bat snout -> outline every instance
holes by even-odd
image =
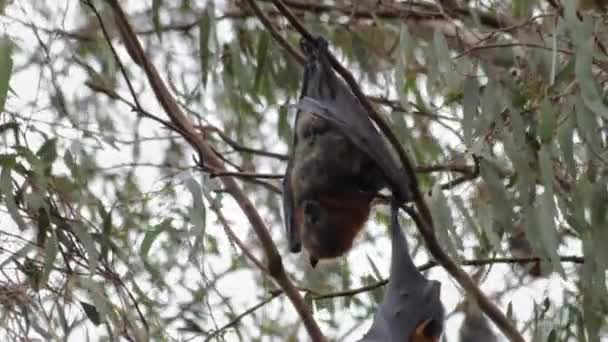
[[[289,245],[289,251],[292,253],[297,253],[301,252],[302,247],[302,243],[299,241],[295,242],[290,242]]]

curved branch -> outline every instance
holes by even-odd
[[[225,170],[223,163],[207,143],[198,133],[190,119],[185,115],[168,89],[157,70],[145,53],[118,0],[107,0],[115,16],[115,21],[124,44],[134,62],[142,68],[157,99],[173,124],[198,153],[201,161],[217,170]],[[315,320],[310,309],[305,303],[298,291],[285,272],[281,257],[263,220],[251,201],[244,193],[233,177],[222,177],[221,180],[227,192],[230,193],[248,219],[259,240],[266,255],[269,274],[281,288],[290,300],[301,318],[310,336],[313,341],[322,341],[326,340]]]

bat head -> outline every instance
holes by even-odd
[[[317,200],[308,200],[304,201],[299,211],[300,231],[302,244],[310,256],[311,265],[314,267],[319,259],[327,259],[339,257],[344,254],[350,249],[357,234],[364,225],[369,215],[370,207],[370,195],[354,193],[335,198],[321,198]]]

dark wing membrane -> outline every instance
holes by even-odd
[[[382,171],[393,193],[402,201],[409,201],[412,197],[410,187],[412,180],[403,172],[390,152],[388,147],[371,121],[366,111],[342,79],[336,75],[329,62],[327,54],[327,43],[322,37],[315,40],[302,42],[303,50],[308,59],[305,69],[305,80],[302,91],[299,108],[303,110],[312,112],[334,124],[354,145],[369,156],[378,166]]]
[[[291,187],[291,166],[289,162],[285,177],[283,179],[283,191],[282,195],[283,199],[283,208],[286,232],[289,250],[294,253],[297,253],[301,251],[301,240],[298,229],[295,222],[295,209],[294,196]]]
[[[351,95],[342,91],[338,91],[335,99],[325,99],[319,100],[307,96],[302,98],[296,107],[301,110],[310,112],[330,122],[334,125],[358,148],[369,156],[378,166],[382,171],[393,193],[402,201],[409,201],[412,197],[410,187],[411,182],[404,172],[398,167],[396,162],[385,143],[361,106],[354,97],[349,98],[345,95]]]
[[[293,253],[297,253],[301,251],[301,239],[298,228],[295,221],[295,210],[296,210],[293,190],[291,181],[294,155],[295,148],[298,142],[297,138],[296,129],[294,129],[292,148],[285,175],[282,182],[283,190],[282,194],[283,206],[283,213],[285,222],[285,226],[289,250]],[[297,111],[294,126],[297,127],[300,112]]]
[[[436,281],[427,279],[418,271],[410,257],[406,241],[398,221],[398,205],[393,202],[392,209],[391,231],[392,247],[390,277],[383,300],[375,315],[373,324],[370,329],[360,342],[373,342],[410,341],[420,325],[425,324],[433,329],[429,333],[433,336],[439,336],[443,328],[444,310],[440,300],[440,283]]]

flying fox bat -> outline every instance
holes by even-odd
[[[412,198],[410,187],[411,181],[402,171],[385,142],[369,118],[366,111],[344,82],[334,72],[329,61],[327,43],[323,38],[302,41],[301,47],[307,59],[304,71],[303,84],[295,122],[295,131],[292,150],[283,182],[283,205],[289,249],[294,253],[300,252],[303,244],[309,255],[313,268],[319,259],[338,257],[350,249],[354,239],[367,220],[370,211],[372,200],[379,190],[387,186],[400,201],[405,202]]]

